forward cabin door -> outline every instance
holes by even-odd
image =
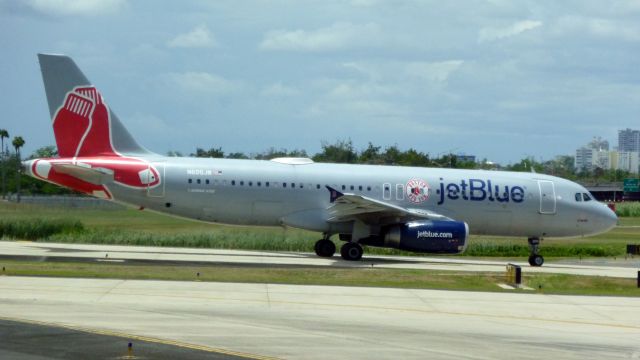
[[[540,208],[539,212],[542,214],[547,214],[551,215],[556,213],[556,199],[554,183],[552,181],[544,180],[538,180],[538,185],[540,193]]]

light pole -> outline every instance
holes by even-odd
[[[21,199],[20,193],[21,189],[21,162],[20,149],[25,143],[24,139],[20,136],[15,136],[12,143],[13,147],[14,145],[17,162],[16,181],[17,199],[18,204]]]
[[[5,162],[6,154],[4,144],[4,139],[9,137],[9,132],[5,129],[0,129],[0,163],[2,179],[2,199],[6,199],[6,175]]]

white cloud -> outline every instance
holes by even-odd
[[[605,19],[574,16],[567,16],[559,19],[554,29],[556,33],[562,34],[567,33],[572,33],[589,34],[597,37],[621,39],[627,41],[640,41],[640,26],[636,23],[631,23],[623,21],[616,21]]]
[[[405,71],[408,76],[413,77],[417,77],[432,82],[441,83],[446,82],[450,75],[461,67],[464,61],[460,60],[448,60],[450,61],[434,62],[414,62],[407,64]]]
[[[293,87],[285,85],[279,82],[266,87],[261,91],[261,95],[269,97],[288,97],[297,95],[301,92],[299,90]]]
[[[236,92],[240,89],[241,85],[240,83],[226,79],[217,75],[205,72],[185,72],[183,73],[170,73],[166,75],[166,78],[171,84],[176,85],[185,91],[203,93],[208,93],[223,94]]]
[[[203,24],[195,28],[191,31],[187,33],[179,35],[172,39],[167,42],[167,46],[171,47],[192,48],[212,47],[217,45],[215,38],[206,25]]]
[[[291,31],[283,30],[277,30],[268,32],[260,44],[260,48],[266,50],[281,50],[315,52],[332,51],[350,48],[351,47],[359,47],[376,44],[381,37],[381,33],[377,25],[371,23],[363,25],[358,25],[340,22],[324,28],[309,31],[303,30],[295,30]]]
[[[116,13],[127,5],[127,0],[27,0],[26,5],[38,12],[48,15],[68,16],[89,15],[102,15]]]
[[[498,40],[510,37],[517,35],[526,31],[532,30],[539,27],[543,24],[541,21],[525,20],[523,21],[519,21],[507,27],[486,27],[481,29],[478,36],[478,42],[489,42]]]

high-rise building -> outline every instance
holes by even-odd
[[[611,161],[611,165],[613,169],[617,169],[627,171],[636,175],[639,171],[640,155],[638,152],[627,152],[619,151],[615,153],[616,162]]]
[[[623,152],[640,152],[640,130],[633,130],[628,128],[624,130],[619,130],[618,135],[618,151]]]
[[[589,172],[593,170],[593,164],[594,154],[595,150],[589,147],[581,147],[576,150],[575,163],[575,168],[577,172]]]

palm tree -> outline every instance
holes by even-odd
[[[6,195],[6,179],[5,170],[6,172],[5,165],[5,155],[4,138],[9,138],[9,134],[7,130],[5,129],[0,129],[0,163],[2,178],[2,199],[5,199]]]
[[[12,143],[15,149],[15,151],[17,162],[18,171],[16,172],[17,184],[16,182],[17,198],[17,202],[20,202],[20,197],[21,173],[20,168],[21,170],[21,162],[20,149],[25,143],[24,139],[20,136],[15,136],[12,142]]]

